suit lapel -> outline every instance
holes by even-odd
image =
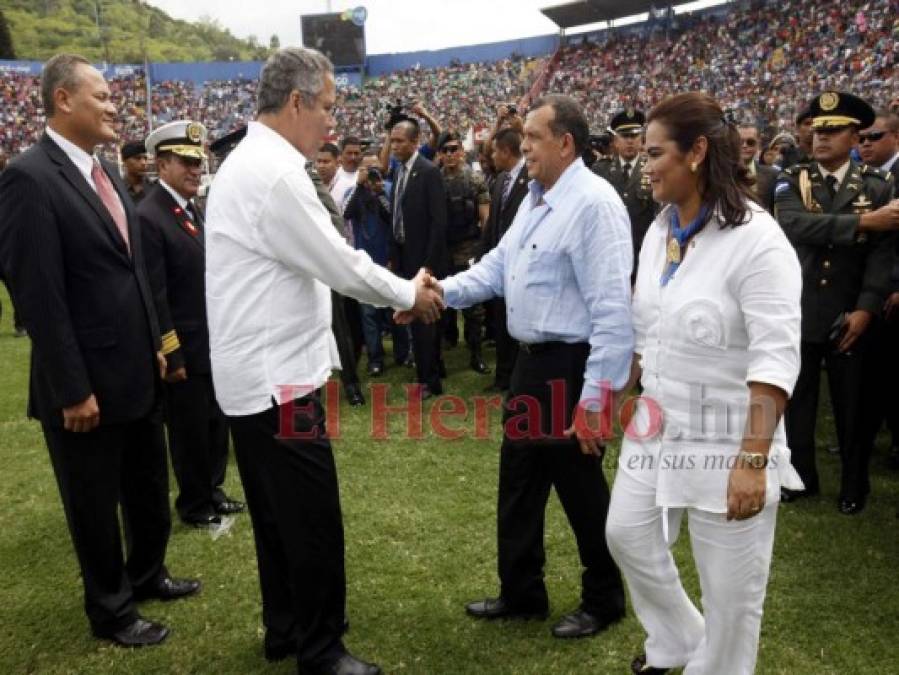
[[[833,200],[832,209],[835,213],[839,211],[859,196],[862,188],[862,180],[861,171],[858,165],[852,160],[849,169]]]
[[[178,230],[186,237],[202,249],[204,248],[204,239],[202,223],[195,223],[189,213],[181,207],[169,192],[161,185],[157,185],[157,189],[160,194],[160,203],[169,217],[173,219]]]
[[[513,178],[514,182],[509,195],[506,205],[507,210],[511,204],[516,201],[517,196],[526,193],[528,188],[528,179],[526,166],[523,166],[516,176]]]
[[[125,243],[110,213],[97,194],[74,164],[60,147],[45,134],[41,139],[41,143],[51,160],[58,165],[60,173],[76,190],[85,200],[100,219],[114,246],[126,260],[130,261]],[[128,213],[127,202],[123,202],[127,219]],[[132,225],[129,221],[129,234]]]

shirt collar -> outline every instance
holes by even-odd
[[[827,171],[824,167],[819,164],[819,168],[824,179],[826,180],[828,176],[833,175],[836,179],[837,186],[841,185],[849,169],[851,161],[847,159],[845,163],[836,170],[832,172]]]
[[[45,130],[47,134],[63,151],[75,165],[81,173],[90,176],[95,162],[95,157],[82,149],[48,126]]]
[[[419,151],[417,149],[410,158],[404,164],[404,169],[406,173],[410,172],[414,163],[417,159],[419,155]]]
[[[581,158],[577,158],[562,173],[550,190],[544,190],[543,186],[536,180],[531,180],[529,184],[529,189],[535,204],[542,198],[550,208],[555,208],[561,201],[564,197],[567,185],[574,180],[574,178],[585,166]]]
[[[300,151],[287,141],[283,136],[273,129],[262,123],[257,121],[250,121],[248,124],[247,137],[253,136],[261,139],[265,139],[279,146],[279,150],[297,155],[299,158],[300,166],[305,167],[308,160]]]
[[[521,171],[525,164],[526,160],[523,155],[518,161],[515,166],[510,173],[512,180],[514,180],[520,175]]]
[[[171,187],[163,180],[160,178],[158,182],[173,198],[176,202],[182,209],[186,209],[190,202],[182,196],[175,190]]]
[[[899,150],[897,153],[893,155],[890,159],[881,166],[881,170],[889,172],[892,168],[895,163],[899,160]]]

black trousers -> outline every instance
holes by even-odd
[[[864,445],[869,453],[873,449],[877,434],[885,421],[890,432],[892,447],[899,448],[899,367],[899,316],[890,321],[879,318],[875,318],[869,329],[869,338],[868,349],[865,355],[865,371],[863,388],[864,398]]]
[[[416,379],[418,383],[425,384],[435,395],[442,393],[442,385],[439,373],[439,364],[442,352],[441,343],[441,321],[431,324],[426,324],[417,320],[411,324],[412,347],[416,365]]]
[[[359,385],[356,353],[350,328],[345,311],[345,303],[348,299],[332,290],[331,296],[332,300],[332,328],[335,338],[341,363],[341,368],[339,375],[344,387]]]
[[[324,414],[318,393],[296,400],[292,434],[288,406],[275,406],[264,412],[249,416],[229,417],[238,465],[253,526],[262,598],[266,647],[274,649],[295,643],[300,666],[315,666],[330,662],[346,652],[341,640],[345,604],[344,539],[336,469],[330,443],[326,436]],[[295,438],[294,434],[317,435],[313,438]],[[283,413],[287,420],[284,429],[280,428]]]
[[[518,352],[518,342],[509,335],[507,323],[506,304],[502,298],[496,298],[489,303],[494,323],[494,335],[496,346],[495,384],[502,389],[507,389],[510,384],[511,375]]]
[[[168,480],[162,424],[155,417],[126,424],[100,427],[89,433],[74,433],[44,425],[43,429],[84,585],[85,608],[93,633],[100,637],[108,637],[129,624],[137,617],[132,591],[149,588],[167,573],[164,562],[171,525],[168,495]],[[127,557],[123,557],[121,529],[125,532],[125,545]],[[122,513],[121,525],[119,518],[119,505]]]
[[[800,374],[785,413],[787,439],[792,455],[792,462],[810,493],[819,492],[819,479],[815,458],[815,434],[822,361],[826,370],[842,463],[840,498],[857,500],[866,496],[869,491],[868,469],[870,450],[864,443],[862,406],[864,374],[865,335],[847,355],[838,353],[828,344],[802,341]]]
[[[625,609],[625,596],[620,574],[609,552],[605,538],[605,524],[609,503],[609,489],[602,470],[602,459],[581,453],[577,440],[565,438],[561,433],[571,424],[572,412],[580,397],[589,344],[565,345],[557,344],[539,353],[519,352],[514,368],[504,417],[505,431],[501,449],[498,506],[498,564],[502,598],[521,611],[542,611],[548,608],[548,597],[544,582],[545,553],[543,544],[545,511],[551,487],[555,488],[575,536],[582,566],[582,608],[597,617],[619,616]],[[525,424],[515,422],[527,409],[520,396],[532,397],[531,402],[539,404],[540,428],[532,431],[544,439],[520,438]],[[555,408],[552,399],[553,381],[557,392]]]
[[[216,505],[226,499],[222,490],[228,457],[228,430],[227,421],[216,400],[211,374],[189,374],[188,379],[181,382],[165,384],[168,439],[174,472],[179,486],[179,494],[175,502],[177,512],[184,521],[214,514]]]

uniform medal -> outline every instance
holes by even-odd
[[[669,239],[667,247],[667,262],[676,264],[681,262],[681,248],[677,240],[673,237]]]

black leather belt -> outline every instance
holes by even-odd
[[[530,355],[537,354],[563,347],[572,347],[579,346],[584,343],[569,343],[562,341],[547,341],[549,342],[536,343],[528,344],[530,343],[519,342],[519,348],[525,353]]]

